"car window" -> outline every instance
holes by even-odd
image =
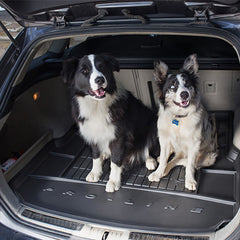
[[[22,28],[10,15],[7,11],[0,7],[0,21],[2,21],[2,22],[14,39],[16,37],[18,33],[22,30]],[[8,37],[5,33],[1,27],[0,30],[0,59],[2,58],[8,48],[11,43],[10,39]]]

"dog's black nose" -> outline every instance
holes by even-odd
[[[189,95],[190,94],[186,91],[184,91],[180,93],[180,97],[184,100],[188,99]]]
[[[95,79],[95,83],[99,84],[97,85],[102,85],[105,81],[106,80],[102,77],[98,77]]]

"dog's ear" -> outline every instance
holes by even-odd
[[[165,82],[167,75],[168,71],[168,67],[164,62],[160,61],[155,61],[154,64],[154,74],[153,72],[155,80],[161,84],[163,84]]]
[[[120,70],[119,63],[117,59],[110,55],[101,55],[108,64],[110,64],[112,71],[116,71],[119,72]]]
[[[182,68],[183,70],[188,72],[192,74],[197,74],[198,72],[199,66],[197,60],[197,55],[195,54],[191,54],[193,55],[188,56],[185,60]]]
[[[167,76],[168,71],[168,67],[164,62],[160,61],[155,61],[154,64],[154,76],[158,90],[159,98],[160,102],[164,103],[163,89]]]
[[[68,59],[63,62],[61,74],[63,79],[63,82],[66,83],[71,84],[73,81],[74,75],[76,71],[78,64],[79,61],[78,58],[72,58]]]

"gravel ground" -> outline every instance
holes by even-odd
[[[5,26],[13,37],[15,38],[20,31],[21,31],[22,27],[17,23],[15,21],[6,11],[0,11],[0,20]],[[11,43],[11,42],[1,28],[0,29],[0,60],[4,54]]]

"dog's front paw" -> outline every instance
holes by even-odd
[[[155,161],[156,160],[150,157],[148,157],[146,161],[146,168],[149,170],[155,170],[157,165],[157,162]]]
[[[91,171],[87,176],[86,179],[87,182],[98,182],[101,175],[100,173],[96,173]]]
[[[159,179],[163,176],[156,171],[152,173],[148,176],[148,180],[151,182],[155,182],[153,181],[157,182],[161,180]]]
[[[197,186],[197,182],[193,179],[186,179],[185,182],[185,188],[191,191],[195,191]]]
[[[121,184],[119,183],[121,182],[115,182],[110,180],[107,182],[106,189],[105,188],[106,192],[114,192],[119,190]]]

